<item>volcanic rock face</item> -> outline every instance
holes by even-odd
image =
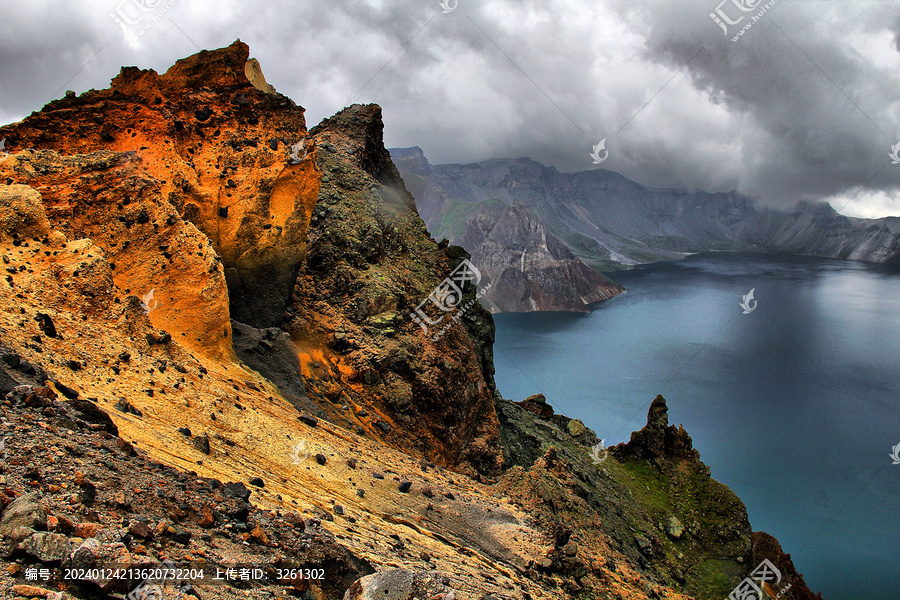
[[[317,197],[320,175],[316,168],[314,147],[308,147],[298,164],[288,163],[289,148],[307,136],[303,109],[267,86],[256,62],[248,62],[249,48],[237,41],[226,49],[201,53],[179,61],[164,74],[125,66],[108,89],[54,101],[21,122],[0,128],[0,137],[7,137],[7,149],[14,152],[28,148],[52,149],[62,154],[88,153],[103,149],[137,154],[132,159],[157,178],[155,193],[206,236],[223,263],[234,318],[260,328],[280,324],[304,250],[310,214]],[[76,202],[62,199],[48,210],[70,221],[59,225],[64,233],[81,235],[83,214],[65,214]],[[125,194],[117,203],[128,204]]]
[[[493,312],[570,311],[587,311],[589,304],[608,299],[622,292],[623,288],[584,264],[540,222],[534,212],[519,202],[506,207],[490,204],[466,221],[464,234],[455,243],[471,250],[473,262],[485,273],[491,286],[482,302]]]
[[[457,248],[439,248],[429,236],[383,145],[380,107],[354,105],[312,129],[311,136],[319,149],[318,166],[323,174],[319,200],[313,212],[308,256],[298,275],[288,327],[300,351],[309,394],[333,421],[402,447],[419,450],[438,465],[457,465],[471,474],[498,475],[501,462],[498,426],[493,406],[493,322],[476,304],[437,341],[412,320],[410,313],[466,255]],[[471,298],[475,291],[469,285],[466,298]]]
[[[21,205],[6,207],[5,213],[9,219],[27,209],[27,219],[41,221],[40,232],[21,227],[11,227],[8,234],[21,241],[30,238],[45,239],[50,233],[50,218],[54,228],[65,232],[70,239],[89,241],[98,246],[96,255],[108,261],[110,281],[102,288],[79,297],[73,294],[69,301],[77,303],[77,310],[93,315],[101,314],[104,302],[109,302],[115,292],[144,299],[146,313],[153,324],[169,333],[185,346],[213,358],[228,360],[233,357],[230,335],[228,296],[221,261],[207,238],[190,223],[184,221],[162,195],[158,181],[147,174],[136,153],[121,153],[105,150],[85,155],[61,156],[53,151],[28,151],[17,154],[0,164],[0,178],[9,178],[28,185],[11,185],[2,190],[3,196]],[[84,270],[74,269],[67,277],[70,283],[91,282]]]

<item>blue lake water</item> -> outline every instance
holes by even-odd
[[[731,487],[746,504],[752,527],[776,536],[813,592],[822,592],[825,600],[900,600],[900,465],[893,465],[889,453],[900,441],[900,266],[884,266],[806,257],[781,257],[752,254],[700,254],[680,261],[650,265],[613,275],[628,292],[597,306],[592,314],[542,313],[495,315],[498,337],[495,345],[496,379],[503,397],[519,400],[541,391],[560,414],[580,418],[610,445],[628,440],[631,431],[643,427],[651,400],[660,392],[668,400],[670,424],[683,424],[715,478]],[[753,287],[757,308],[745,315],[738,303]]]

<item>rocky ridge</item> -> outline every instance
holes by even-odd
[[[466,221],[464,234],[454,242],[472,251],[472,259],[485,274],[491,288],[481,301],[491,312],[529,312],[539,310],[554,311],[587,312],[590,304],[609,299],[625,289],[593,270],[575,256],[569,249],[544,227],[535,214],[525,205],[517,203],[504,207],[489,203],[487,207]]]
[[[383,144],[380,107],[355,105],[314,127],[310,133],[318,148],[322,177],[320,200],[312,214],[308,256],[299,271],[285,325],[297,345],[308,393],[334,422],[353,429],[362,428],[370,434],[421,453],[429,460],[443,466],[455,466],[474,476],[497,477],[501,466],[498,425],[493,405],[494,393],[492,346],[494,333],[491,317],[475,304],[438,341],[413,321],[409,314],[441,283],[434,273],[448,273],[469,255],[461,248],[433,243]],[[464,300],[472,299],[476,289],[470,284],[464,287]]]

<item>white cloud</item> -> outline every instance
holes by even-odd
[[[826,200],[835,210],[846,216],[865,218],[877,218],[885,216],[900,216],[900,188],[889,191],[878,191],[862,192],[855,196],[850,194],[831,197]]]

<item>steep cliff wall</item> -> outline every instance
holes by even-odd
[[[380,107],[353,105],[310,130],[319,151],[318,168],[323,172],[321,192],[313,213],[308,256],[299,274],[287,326],[299,347],[309,393],[335,421],[410,450],[421,452],[430,460],[445,466],[457,465],[471,474],[498,475],[501,462],[498,426],[493,404],[494,389],[491,350],[494,323],[476,304],[437,341],[434,329],[426,333],[409,315],[466,256],[453,248],[439,247],[430,237],[383,145]],[[475,293],[471,283],[465,290],[467,300]]]
[[[189,222],[184,221],[163,194],[158,181],[143,170],[140,158],[134,153],[121,153],[105,150],[85,155],[61,156],[54,151],[24,151],[0,163],[0,178],[31,186],[41,194],[46,212],[54,228],[65,232],[71,240],[88,239],[100,249],[109,262],[113,286],[105,294],[136,297],[145,302],[147,315],[153,325],[166,332],[187,348],[213,358],[229,361],[235,357],[231,346],[228,296],[223,267],[208,238]],[[97,306],[91,309],[92,313],[101,309]]]
[[[524,202],[517,200],[507,203],[487,194],[470,204],[458,200],[456,194],[469,198],[466,192],[451,185],[444,189],[436,187],[435,180],[449,182],[438,178],[419,147],[391,151],[406,184],[417,199],[417,207],[434,235],[446,238],[470,251],[474,262],[484,273],[491,286],[480,302],[494,312],[566,311],[587,312],[589,304],[608,299],[622,292],[622,287],[589,267],[571,252],[569,248],[556,237]]]
[[[518,202],[505,207],[490,203],[465,222],[465,231],[455,242],[471,250],[474,263],[485,273],[491,286],[483,300],[484,305],[494,312],[569,311],[587,311],[589,304],[608,299],[622,292],[624,288],[593,270],[580,260],[541,223],[534,212]]]

